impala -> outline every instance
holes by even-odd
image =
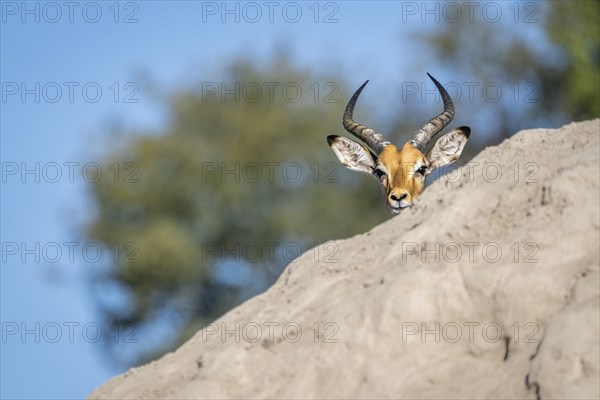
[[[353,121],[354,108],[360,94],[368,82],[368,80],[356,91],[348,103],[343,116],[343,125],[346,130],[365,143],[368,147],[342,136],[332,135],[327,137],[328,143],[342,164],[350,169],[369,173],[381,182],[388,210],[394,216],[403,209],[412,206],[413,202],[424,190],[425,177],[437,168],[450,164],[459,158],[470,134],[470,127],[464,126],[452,130],[442,136],[426,151],[427,145],[454,117],[454,105],[446,90],[435,78],[428,74],[442,96],[444,107],[443,112],[416,131],[411,139],[399,148],[385,139],[382,135],[372,129]]]

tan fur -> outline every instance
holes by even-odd
[[[427,161],[424,155],[415,147],[408,143],[405,143],[400,150],[394,145],[387,145],[378,158],[378,164],[382,166],[388,172],[389,178],[382,179],[382,183],[386,194],[386,199],[389,204],[395,201],[392,197],[393,195],[397,200],[405,194],[404,202],[410,203],[424,191],[424,176],[418,173],[413,173],[415,166],[419,163],[427,166]]]
[[[454,118],[454,108],[451,98],[440,83],[428,74],[442,96],[445,110],[414,133],[412,139],[400,148],[385,140],[383,136],[372,129],[353,121],[353,111],[358,97],[368,82],[367,80],[354,94],[348,103],[343,118],[344,128],[367,145],[367,147],[357,142],[341,136],[329,135],[326,140],[342,164],[353,170],[368,173],[378,179],[382,185],[388,210],[392,214],[398,214],[402,209],[412,206],[413,202],[424,190],[425,177],[437,168],[450,164],[459,158],[472,130],[466,126],[459,127],[443,135],[435,142],[426,155],[422,153],[430,141]]]

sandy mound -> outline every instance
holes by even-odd
[[[172,354],[113,379],[93,392],[89,398],[412,398],[599,398],[599,274],[600,210],[599,188],[600,120],[569,124],[557,130],[541,129],[523,131],[495,147],[488,148],[460,170],[432,184],[413,208],[364,234],[317,247],[289,265],[273,288],[236,308],[197,335]]]

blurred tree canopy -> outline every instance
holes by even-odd
[[[433,60],[434,65],[442,65],[449,70],[447,75],[462,85],[462,100],[456,116],[465,115],[474,122],[466,121],[468,125],[475,125],[473,139],[478,140],[485,136],[487,144],[496,143],[520,130],[535,127],[552,127],[572,121],[598,118],[600,114],[600,1],[571,1],[505,3],[503,20],[497,23],[478,21],[473,22],[464,17],[455,23],[447,23],[436,29],[420,35],[425,50]],[[468,100],[466,82],[475,83],[475,97],[473,101]],[[464,3],[462,7],[462,16],[469,15]],[[450,96],[455,97],[453,91],[449,89]]]
[[[169,102],[170,122],[166,131],[132,136],[123,147],[106,158],[104,168],[119,168],[118,179],[103,180],[90,187],[98,213],[87,229],[87,237],[108,247],[120,247],[119,259],[96,277],[94,288],[104,317],[112,324],[137,327],[149,337],[154,326],[167,325],[165,336],[171,337],[172,341],[159,340],[162,345],[142,346],[137,353],[124,356],[119,344],[107,339],[110,349],[126,363],[144,362],[174,347],[200,329],[201,323],[213,320],[245,299],[267,288],[279,274],[284,266],[317,243],[362,232],[384,220],[386,216],[376,181],[369,177],[345,171],[327,145],[326,135],[341,132],[341,118],[347,95],[336,81],[294,69],[284,59],[261,71],[251,63],[243,60],[230,65],[223,82],[203,82],[194,90],[174,94]],[[122,301],[106,299],[118,292]],[[357,209],[362,209],[360,217],[349,214]],[[361,113],[369,107],[363,103]]]

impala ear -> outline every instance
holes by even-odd
[[[372,173],[377,164],[377,158],[375,154],[359,143],[341,136],[332,135],[327,137],[328,143],[342,164],[350,169],[363,172]]]
[[[439,138],[430,149],[427,153],[426,156],[430,163],[430,172],[437,168],[450,164],[459,158],[470,135],[470,127],[463,126],[452,130]]]

